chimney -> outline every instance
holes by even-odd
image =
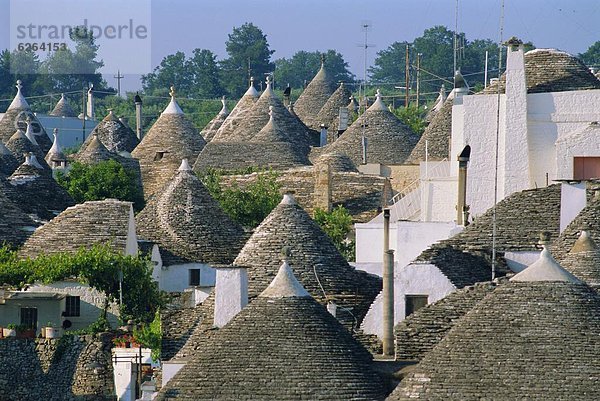
[[[142,131],[142,100],[138,93],[136,93],[134,100],[135,104],[136,116],[136,134],[139,140],[141,141],[143,136]]]
[[[332,209],[332,175],[331,166],[327,161],[322,163],[318,163],[315,167],[316,170],[314,192],[314,203],[313,201],[314,208],[318,208],[330,212]]]
[[[93,97],[93,84],[90,84],[88,91],[87,108],[87,118],[90,119],[94,120],[95,118],[94,95]]]
[[[327,131],[328,127],[324,124],[321,124],[320,127],[321,128],[320,135],[320,147],[324,147],[327,143]]]
[[[361,138],[362,152],[362,164],[367,164],[367,154],[368,140],[366,137],[362,136]]]
[[[393,356],[395,351],[394,346],[393,325],[394,327],[394,251],[389,249],[384,252],[383,281],[383,355],[388,356]],[[388,225],[389,223],[389,210],[388,212]]]
[[[289,83],[288,82],[286,89],[285,89],[283,94],[284,96],[284,106],[288,107],[290,105],[291,93],[291,87]]]
[[[468,225],[468,210],[469,208],[466,204],[467,176],[467,170],[471,149],[468,144],[462,151],[458,157],[459,166],[458,183],[458,200],[456,208],[457,210],[457,224],[465,226]]]
[[[220,328],[224,326],[248,304],[248,278],[246,268],[235,266],[216,267],[215,301],[214,314],[214,325]]]

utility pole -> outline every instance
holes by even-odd
[[[409,54],[409,46],[407,43],[406,47],[405,62],[405,88],[406,86],[405,93],[405,107],[408,108],[409,104],[409,81],[410,75]]]
[[[416,104],[417,108],[419,107],[420,103],[420,63],[422,54],[421,53],[417,53],[416,68]]]
[[[120,83],[122,78],[123,80],[124,76],[120,74],[120,70],[119,69],[116,76],[113,76],[113,78],[117,79],[117,89],[118,95],[120,98],[121,94],[121,87]]]

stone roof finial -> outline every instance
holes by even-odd
[[[26,118],[27,129],[26,130],[25,135],[30,141],[32,143],[35,145],[39,145],[35,137],[33,130],[31,117],[28,115]]]
[[[321,63],[321,68],[324,68],[325,61],[325,57],[326,59],[325,53],[321,53],[320,57]]]
[[[22,82],[20,79],[16,81],[17,94],[18,93],[20,93],[22,88]]]
[[[297,203],[294,196],[294,192],[293,191],[289,191],[284,194],[281,202],[279,203],[281,204],[292,205],[296,205]]]
[[[226,104],[225,96],[222,96],[221,101],[222,105],[222,109],[220,110],[219,114],[224,115],[230,114]]]
[[[374,103],[369,107],[369,110],[375,111],[377,110],[381,111],[388,110],[383,102],[382,97],[380,90],[381,89],[377,89],[376,94],[376,99]]]
[[[176,94],[174,85],[171,85],[169,95],[170,93],[171,99],[169,105],[165,109],[162,114],[184,114],[180,107],[175,99]]]
[[[270,122],[273,122],[274,113],[274,109],[273,106],[269,106],[269,111],[268,113],[270,118]]]
[[[271,90],[272,89],[271,85],[272,85],[270,74],[269,76],[268,74],[266,78],[267,90]]]
[[[291,255],[291,247],[287,246],[283,246],[281,251],[282,259],[282,261],[287,261]]]
[[[174,85],[171,85],[169,95],[170,93],[171,98],[175,98],[175,94],[176,94]]]
[[[269,285],[258,297],[271,298],[287,298],[296,297],[300,298],[311,297],[311,296],[297,279],[294,274],[286,258],[281,265],[277,274],[273,280]]]
[[[511,278],[510,281],[527,282],[550,281],[558,281],[576,283],[581,283],[581,281],[572,274],[563,268],[553,257],[548,249],[548,245],[550,244],[550,232],[542,232],[540,235],[540,239],[539,243],[543,245],[543,249],[538,260]]]
[[[188,162],[188,159],[183,158],[180,167],[179,166],[178,171],[188,171],[188,172],[192,171],[192,170]]]
[[[39,169],[43,169],[42,165],[39,163],[36,157],[32,152],[29,152],[24,154],[25,158],[25,162],[22,164],[32,166]]]
[[[583,252],[594,251],[598,249],[595,243],[589,234],[587,230],[583,229],[579,237],[575,242],[570,252],[571,253],[576,253]]]

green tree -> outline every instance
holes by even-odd
[[[178,93],[187,96],[192,85],[191,75],[187,68],[186,58],[183,52],[179,51],[174,54],[164,57],[159,66],[155,67],[152,73],[142,76],[142,85],[146,93],[154,95],[168,95],[170,86],[174,85]]]
[[[355,242],[348,239],[348,235],[352,229],[352,217],[348,211],[341,205],[339,205],[330,212],[325,211],[321,209],[316,209],[314,212],[314,219],[330,238],[336,247],[345,258],[349,261],[355,260]]]
[[[404,123],[411,128],[411,130],[417,134],[421,135],[427,126],[427,122],[425,121],[425,117],[428,111],[423,107],[418,107],[414,104],[410,104],[409,107],[399,107],[393,110],[393,113]]]
[[[229,57],[220,62],[223,86],[227,89],[230,97],[237,98],[241,96],[248,87],[250,75],[261,80],[265,74],[273,72],[275,65],[270,60],[271,56],[275,51],[270,50],[266,35],[258,27],[251,23],[246,23],[239,27],[235,27],[226,42],[226,50]]]
[[[583,53],[579,54],[579,58],[589,67],[594,67],[597,71],[600,67],[600,41],[598,41],[593,44]]]
[[[115,198],[120,200],[133,202],[134,209],[141,210],[144,205],[143,194],[140,187],[137,184],[138,178],[134,172],[124,168],[121,164],[114,160],[109,160],[93,165],[85,165],[77,162],[73,163],[70,171],[66,175],[58,174],[57,178],[57,182],[66,189],[77,203],[93,200],[101,200],[109,198]]]
[[[188,71],[192,71],[192,82],[191,95],[196,97],[215,98],[223,95],[225,92],[219,79],[220,70],[216,60],[216,56],[210,50],[204,49],[194,49],[192,57],[187,61]]]
[[[275,60],[275,68],[274,77],[276,84],[278,81],[280,87],[286,87],[288,83],[294,88],[302,88],[304,84],[310,82],[320,68],[321,62],[321,52],[298,51],[290,59],[282,58]],[[342,55],[334,50],[328,50],[325,54],[325,66],[335,82],[354,82],[354,76],[348,69],[348,64],[344,59]]]

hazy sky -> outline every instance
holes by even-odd
[[[374,45],[368,52],[368,64],[372,63],[376,52],[386,48],[395,41],[411,41],[429,27],[440,24],[454,29],[456,0],[299,0],[295,1],[285,0],[152,0],[151,5],[151,64],[156,66],[165,55],[181,50],[189,54],[193,48],[206,48],[216,53],[220,59],[226,56],[224,43],[233,27],[250,21],[262,29],[275,53],[274,58],[289,57],[299,50],[321,50],[334,49],[340,52],[349,63],[352,72],[362,78],[364,59],[364,34],[361,25],[367,21],[371,25],[368,42]],[[582,52],[600,38],[600,0],[506,0],[504,38],[516,36],[526,41],[531,41],[538,47],[554,47],[574,54]],[[459,30],[465,32],[468,39],[489,38],[498,41],[499,31],[500,0],[459,0]],[[9,0],[0,0],[0,49],[9,47]],[[127,76],[123,82],[127,90],[138,86],[137,77]],[[136,56],[131,54],[117,54],[106,57],[125,58]],[[103,0],[93,0],[94,5],[101,4]],[[112,7],[114,13],[119,13],[118,7]],[[116,86],[114,80],[109,80],[109,84]],[[52,0],[36,0],[43,3]],[[49,24],[53,17],[48,15]],[[65,13],[61,8],[57,13]]]

